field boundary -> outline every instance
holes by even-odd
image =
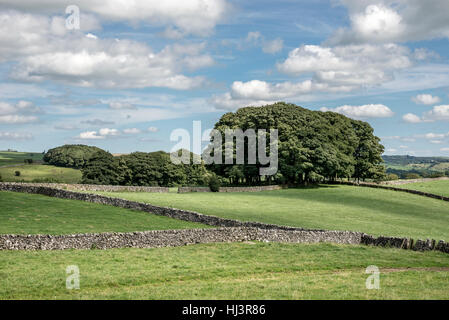
[[[426,197],[445,201],[449,201],[449,197],[447,197],[440,195],[433,194],[411,189],[399,188],[386,185],[382,185],[373,183],[362,182],[356,183],[358,182],[338,181],[331,181],[325,183],[328,184],[356,186],[361,187],[366,187],[382,189],[393,191],[397,191],[402,192],[409,193]]]
[[[426,241],[403,238],[387,237],[382,236],[377,237],[354,231],[341,231],[315,230],[268,224],[257,222],[246,222],[202,214],[196,212],[157,206],[149,204],[94,194],[83,193],[30,184],[16,183],[0,183],[0,191],[9,191],[44,195],[52,197],[90,202],[146,212],[181,220],[200,223],[212,226],[221,227],[220,229],[199,229],[171,230],[125,233],[113,233],[53,236],[49,235],[0,235],[0,249],[33,249],[57,248],[64,249],[64,243],[72,243],[72,248],[78,248],[76,244],[78,240],[82,249],[90,244],[92,248],[98,247],[97,243],[102,244],[104,248],[111,246],[118,245],[126,247],[131,244],[137,247],[143,243],[138,239],[145,238],[144,244],[148,246],[148,237],[154,236],[156,243],[160,245],[159,239],[166,239],[166,246],[171,246],[174,240],[163,235],[197,235],[192,243],[202,243],[216,239],[212,242],[227,242],[232,241],[227,230],[240,230],[238,241],[247,241],[252,239],[247,232],[255,232],[257,236],[262,233],[266,237],[258,237],[253,240],[283,242],[324,242],[354,244],[361,244],[405,249],[419,251],[425,251],[436,250],[449,253],[449,243],[427,239]],[[184,237],[180,237],[176,243],[184,245],[190,243],[181,241]],[[212,239],[207,230],[212,230]]]
[[[233,187],[220,187],[218,192],[224,193],[229,192],[257,192],[268,191],[279,190],[283,189],[283,187],[279,185],[269,185],[267,186],[255,186]],[[212,192],[210,188],[208,187],[179,187],[178,189],[178,193],[203,192]]]
[[[429,182],[438,181],[442,181],[449,180],[449,177],[440,177],[438,178],[428,178],[412,179],[400,180],[396,180],[380,182],[380,184],[385,185],[401,185],[415,183]]]
[[[79,191],[87,191],[110,192],[137,192],[160,193],[168,193],[170,188],[166,187],[159,187],[137,186],[127,186],[105,185],[77,184],[61,183],[38,183],[16,182],[7,182],[5,183],[20,185],[38,187],[54,188],[57,189]]]

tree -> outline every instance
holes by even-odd
[[[384,148],[380,143],[380,139],[373,134],[374,130],[368,123],[360,121],[352,120],[353,126],[358,138],[357,146],[354,154],[355,166],[354,178],[363,180],[368,179],[381,180],[385,178],[385,168],[383,165],[382,153],[384,152]]]
[[[222,148],[225,144],[225,130],[239,128],[245,131],[249,129],[260,130],[278,129],[279,145],[278,143],[279,166],[278,175],[271,178],[273,182],[278,176],[284,183],[297,184],[321,181],[325,179],[331,180],[359,176],[364,179],[368,178],[377,179],[383,175],[382,157],[383,148],[378,138],[374,136],[372,128],[365,122],[353,120],[338,113],[313,111],[291,104],[282,102],[262,107],[250,107],[242,108],[233,113],[227,113],[220,118],[214,128],[220,132],[223,138]],[[238,165],[211,165],[207,167],[217,174],[228,179],[232,183],[262,183],[258,172],[262,166],[259,162],[249,165],[246,157],[244,164]],[[245,139],[245,150],[248,150],[248,139]],[[234,158],[236,153],[236,148],[234,143]]]
[[[98,147],[82,145],[65,145],[51,149],[44,155],[43,160],[47,163],[53,165],[62,167],[79,168],[83,168],[92,157],[95,154],[99,152],[106,152]]]
[[[82,170],[82,183],[87,184],[119,185],[123,184],[120,167],[120,163],[119,159],[115,159],[110,153],[104,151],[100,151],[91,156],[89,160]]]

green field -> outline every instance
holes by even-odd
[[[436,252],[421,253],[402,250],[360,246],[347,246],[327,244],[306,245],[267,243],[236,243],[232,244],[206,244],[172,248],[144,249],[135,249],[48,251],[27,252],[7,251],[0,252],[0,299],[449,299],[449,255]],[[80,290],[66,290],[66,268],[70,265],[78,265],[80,273]],[[372,264],[380,268],[380,290],[367,290],[365,269]]]
[[[129,232],[151,230],[196,228],[203,228],[208,227],[200,224],[187,222],[150,214],[144,212],[73,200],[58,199],[41,195],[7,192],[0,192],[0,234],[65,234],[111,232]]]
[[[449,180],[435,180],[437,181],[433,181],[414,183],[400,185],[394,186],[396,187],[406,189],[416,190],[425,192],[449,197]]]
[[[196,211],[201,213],[246,221],[257,221],[266,223],[316,229],[361,231],[369,234],[378,235],[401,236],[425,239],[429,238],[449,240],[449,203],[443,201],[410,194],[385,190],[350,186],[322,186],[314,188],[302,188],[252,193],[188,193],[184,194],[162,193],[106,193],[107,195],[164,206]]]
[[[24,159],[31,159],[35,162],[39,162],[42,161],[43,155],[42,153],[19,152],[14,152],[0,151],[0,166],[19,164],[23,164],[24,163]]]
[[[14,182],[44,182],[49,179],[53,182],[66,183],[79,183],[81,179],[82,175],[80,170],[69,168],[58,167],[49,165],[32,164],[34,165],[24,165],[12,167],[6,167],[0,168],[0,174],[2,177],[3,181]],[[15,173],[16,171],[20,171],[20,176],[16,176]]]

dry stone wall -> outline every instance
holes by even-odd
[[[282,186],[276,185],[271,185],[267,186],[260,186],[238,187],[221,187],[219,188],[219,192],[257,192],[266,191],[279,190],[283,188]],[[208,187],[179,187],[178,189],[178,193],[199,192],[211,192],[210,188]]]
[[[416,190],[407,189],[384,185],[372,183],[366,183],[362,182],[358,183],[354,182],[336,181],[332,182],[328,182],[328,184],[334,184],[349,185],[353,186],[366,187],[382,189],[394,191],[404,192],[422,196],[445,201],[449,201],[449,197],[428,193]]]
[[[205,215],[196,212],[156,206],[148,204],[93,194],[76,192],[39,185],[16,183],[0,183],[0,191],[10,191],[44,195],[58,198],[84,201],[137,210],[187,221],[196,222],[218,227],[213,229],[164,230],[140,232],[63,235],[0,235],[0,250],[51,250],[74,249],[103,249],[128,247],[143,248],[150,248],[170,246],[177,246],[198,243],[251,241],[260,241],[294,243],[311,243],[326,242],[342,244],[361,244],[377,246],[399,248],[420,251],[438,250],[449,254],[449,243],[433,240],[416,240],[403,238],[385,237],[374,237],[360,232],[342,231],[312,230],[253,222],[245,222]]]
[[[0,250],[51,250],[84,249],[139,248],[149,248],[183,246],[188,244],[254,241],[292,243],[306,243],[329,242],[348,244],[359,244],[362,234],[355,232],[326,232],[275,230],[264,230],[256,228],[235,227],[233,228],[203,229],[169,230],[163,230],[127,233],[110,233],[63,235],[52,236],[48,235],[0,235]]]
[[[36,187],[36,186],[54,188],[66,190],[81,191],[88,191],[111,192],[138,192],[161,193],[165,193],[169,192],[169,188],[165,187],[158,187],[136,186],[127,186],[105,185],[100,185],[78,184],[71,184],[49,183],[19,183],[7,182],[10,184],[25,185]]]

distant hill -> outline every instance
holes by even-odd
[[[408,173],[415,173],[425,177],[433,175],[440,173],[448,175],[449,173],[449,157],[417,157],[406,155],[395,155],[391,156],[383,156],[388,173],[393,173],[397,174],[401,177]]]

